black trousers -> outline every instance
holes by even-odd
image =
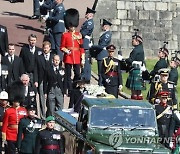
[[[118,91],[119,93],[118,87],[119,89],[118,85],[113,85],[115,86],[107,85],[109,86],[105,86],[105,90],[108,94],[112,94],[113,95],[117,98],[118,98]]]
[[[65,88],[64,93],[66,94],[68,89],[68,91],[71,91],[72,89],[72,85],[71,72],[72,66],[73,68],[74,75],[73,82],[79,80],[80,78],[80,64],[65,64],[65,73],[64,86],[64,90]]]
[[[9,141],[8,139],[7,144],[8,153],[6,154],[16,154],[16,142],[14,141]]]

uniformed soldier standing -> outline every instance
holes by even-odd
[[[76,31],[75,29],[79,24],[79,14],[78,10],[72,8],[67,10],[64,18],[65,22],[66,29],[68,29],[68,31],[64,33],[63,32],[62,38],[61,45],[60,49],[62,50],[64,54],[64,58],[63,61],[65,65],[65,81],[64,79],[65,84],[64,88],[65,90],[66,95],[67,93],[67,88],[68,90],[69,94],[72,89],[72,85],[71,72],[73,66],[74,76],[73,81],[79,80],[81,75],[80,74],[81,66],[83,67],[85,63],[85,56],[84,52],[82,36],[81,33]]]
[[[169,93],[168,91],[162,91],[159,93],[158,94],[160,101],[160,103],[155,105],[156,115],[158,127],[159,132],[159,136],[163,139],[167,138],[168,136],[169,138],[169,131],[172,118],[172,107],[167,104]],[[166,145],[168,144],[162,143]]]
[[[63,4],[63,0],[55,0],[54,3],[56,4],[54,8],[53,6],[53,11],[47,19],[46,22],[48,22],[52,31],[50,34],[50,38],[51,46],[52,50],[55,50],[55,53],[59,55],[62,62],[63,58],[63,54],[60,50],[61,37],[62,37],[63,32],[65,32],[64,17],[65,9]]]
[[[7,141],[7,144],[8,154],[15,154],[16,152],[16,145],[18,129],[18,126],[20,119],[24,118],[27,114],[27,112],[25,108],[20,106],[20,103],[22,103],[24,99],[24,86],[22,82],[20,81],[17,81],[13,82],[8,90],[10,104],[12,104],[12,107],[8,108],[5,112],[3,119],[2,132],[2,137],[3,141]]]
[[[37,134],[40,128],[41,130],[42,126],[42,122],[38,117],[37,119],[36,110],[36,106],[32,104],[31,104],[29,105],[28,105],[26,109],[27,109],[28,116],[24,118],[21,119],[19,123],[17,139],[17,147],[20,153],[23,154],[36,154],[35,151],[35,143]],[[22,136],[23,134],[23,138],[22,140]]]
[[[8,35],[7,28],[5,26],[1,25],[0,26],[0,54],[3,56],[5,56],[5,54],[8,50]]]
[[[98,85],[101,86],[102,86],[102,64],[103,58],[108,57],[108,53],[106,49],[107,46],[110,45],[111,41],[112,33],[110,30],[110,28],[112,24],[112,23],[108,21],[105,19],[103,19],[102,28],[102,29],[104,32],[100,37],[98,43],[98,45],[94,45],[90,48],[90,52],[93,58],[94,57],[95,57],[97,61],[98,69],[98,77],[99,77],[98,81]]]
[[[54,129],[55,123],[55,118],[52,116],[50,116],[46,118],[46,128],[40,131],[39,132],[36,138],[35,153],[36,154],[64,154],[65,150],[65,143],[64,136],[58,131]]]
[[[117,59],[113,57],[114,52],[116,49],[117,48],[113,45],[110,45],[106,48],[109,53],[109,55],[108,57],[103,59],[102,68],[102,72],[103,84],[106,89],[105,89],[108,94],[112,94],[113,95],[117,98],[118,98],[118,93],[122,88],[123,83],[122,80],[122,76],[120,66],[120,61]]]
[[[89,83],[91,78],[91,57],[89,51],[89,49],[92,43],[91,37],[94,27],[94,23],[93,18],[96,11],[87,7],[86,14],[85,13],[85,18],[87,19],[83,24],[81,27],[80,32],[82,34],[83,42],[83,47],[85,51],[85,63],[84,67],[82,71],[82,75],[81,77],[85,80],[86,80],[87,83]]]
[[[177,57],[172,57],[170,64],[170,69],[169,76],[168,80],[174,82],[175,86],[177,86],[178,78],[178,67],[180,63],[180,59]]]
[[[133,99],[142,100],[143,98],[141,91],[142,89],[143,91],[143,83],[141,67],[142,68],[144,64],[144,54],[143,43],[142,45],[143,40],[141,36],[137,34],[138,29],[135,33],[136,34],[132,36],[132,44],[134,47],[134,48],[130,54],[129,58],[125,60],[127,64],[131,67],[131,70],[129,71],[129,75],[127,79],[126,86],[127,88],[131,90],[131,99]]]
[[[158,71],[162,68],[167,68],[168,67],[168,63],[166,59],[167,58],[168,58],[169,51],[168,50],[166,47],[167,42],[166,41],[163,47],[159,49],[158,55],[159,59],[155,65],[153,69],[150,73],[150,76],[152,76],[152,80],[159,80],[159,78],[155,79],[154,77],[158,74]]]
[[[173,107],[173,109],[177,109],[177,99],[175,93],[175,86],[173,82],[168,81],[169,73],[169,69],[165,68],[159,70],[160,80],[159,82],[152,82],[150,88],[149,96],[148,98],[150,103],[154,104],[159,103],[159,99],[157,97],[159,92],[164,91],[170,92],[169,93],[168,105],[169,105]]]
[[[5,110],[10,107],[8,101],[8,93],[6,91],[2,91],[0,94],[0,131],[2,128],[2,123],[3,125],[2,121],[3,123],[3,118]],[[0,152],[2,153],[3,150],[2,145],[2,133],[0,133]]]

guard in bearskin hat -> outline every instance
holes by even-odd
[[[71,70],[73,66],[74,76],[73,82],[79,79],[80,77],[80,72],[81,66],[83,67],[85,63],[85,57],[83,45],[83,41],[81,33],[76,31],[76,28],[79,24],[79,14],[78,10],[71,8],[66,11],[64,19],[65,22],[65,26],[68,31],[64,33],[63,32],[62,38],[61,45],[60,49],[63,51],[64,55],[63,61],[65,65],[65,87],[65,93],[66,93],[68,88],[69,92],[72,90]]]
[[[16,145],[18,129],[18,125],[20,120],[21,119],[27,115],[27,112],[25,108],[20,106],[21,102],[23,102],[25,96],[24,93],[24,86],[22,82],[20,81],[16,81],[12,83],[8,89],[9,99],[8,99],[12,107],[8,108],[5,112],[3,119],[2,132],[2,137],[3,141],[7,141],[7,145],[8,153],[13,154],[17,153],[16,152]]]

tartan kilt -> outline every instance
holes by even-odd
[[[143,90],[145,89],[144,84],[142,77],[142,73],[141,73],[140,69],[132,69],[129,73],[129,75],[126,82],[126,86],[128,89],[135,90]]]

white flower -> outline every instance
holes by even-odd
[[[95,96],[99,95],[107,95],[107,93],[105,91],[105,87],[97,85],[86,85],[85,88],[87,91],[89,96],[90,95],[97,97]]]

